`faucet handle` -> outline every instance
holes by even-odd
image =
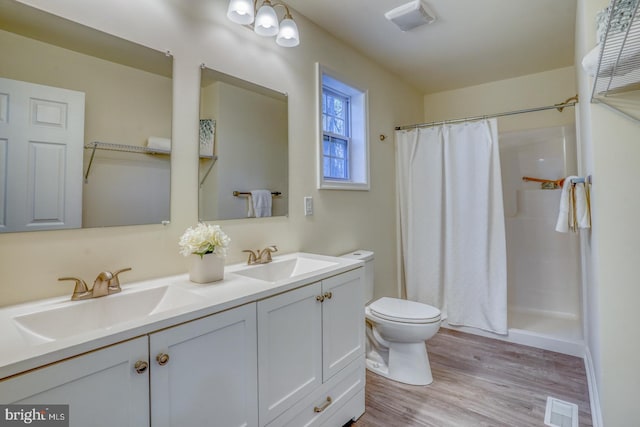
[[[124,268],[119,270],[112,274],[112,278],[109,280],[108,289],[108,293],[110,294],[120,292],[121,290],[120,284],[118,276],[121,273],[132,270],[132,268],[128,267],[130,268]]]
[[[250,253],[249,254],[247,264],[250,265],[255,264],[257,261],[257,257],[256,253],[252,250],[243,250],[242,252]]]
[[[71,300],[77,300],[89,298],[92,295],[88,288],[85,281],[79,278],[73,277],[62,277],[57,279],[60,281],[71,281],[71,280],[75,281],[75,285]]]

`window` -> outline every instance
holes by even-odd
[[[319,127],[320,131],[319,168],[319,189],[338,189],[369,190],[368,154],[366,110],[366,92],[338,78],[324,67],[318,65],[319,87]]]

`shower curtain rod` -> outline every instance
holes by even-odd
[[[573,97],[569,98],[562,103],[553,105],[506,112],[458,119],[446,120],[418,124],[399,126],[394,129],[397,130],[403,130],[416,128],[429,127],[446,124],[460,123],[465,122],[513,115],[533,112],[556,109],[561,113],[565,107],[574,107],[578,102],[578,94]]]

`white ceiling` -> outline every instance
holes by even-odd
[[[437,22],[403,33],[383,16],[385,12],[405,3],[409,0],[286,0],[288,5],[335,36],[394,72],[426,93],[430,93],[484,83],[573,65],[575,10],[577,0],[424,0],[437,17]],[[300,48],[304,49],[304,27],[300,25],[301,41]]]

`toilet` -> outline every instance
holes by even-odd
[[[440,310],[427,304],[395,298],[385,297],[372,301],[374,284],[373,275],[373,265],[374,255],[372,251],[358,250],[342,256],[365,261],[365,309],[367,342],[366,347],[366,365],[369,370],[392,380],[411,385],[427,385],[433,382],[425,341],[434,336],[439,329],[441,321]]]

